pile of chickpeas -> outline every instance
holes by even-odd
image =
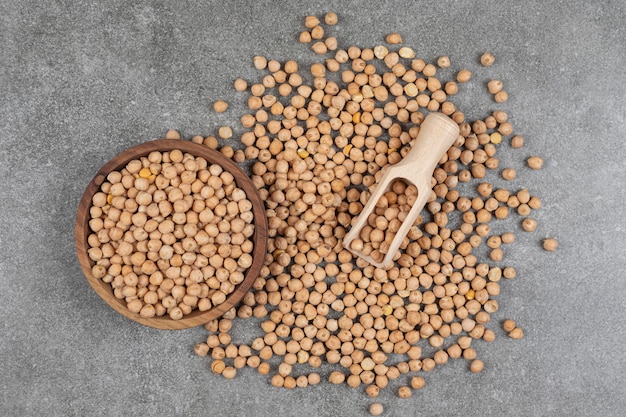
[[[418,195],[417,187],[399,179],[393,181],[390,186],[390,191],[386,192],[377,202],[373,211],[368,217],[367,222],[356,239],[351,242],[350,248],[372,258],[375,262],[382,262],[384,257],[388,252],[390,246],[398,231],[416,200]],[[400,265],[405,266],[410,257],[419,255],[419,246],[414,242],[413,246],[405,245],[406,257],[398,252],[394,259]],[[419,232],[419,228],[414,225],[410,231],[409,239]]]
[[[400,34],[389,34],[385,44],[363,49],[353,45],[343,50],[328,32],[338,19],[333,12],[322,19],[308,15],[299,40],[325,59],[304,69],[292,60],[283,63],[257,55],[252,62],[262,75],[258,81],[235,80],[234,89],[247,94],[248,113],[239,117],[244,130],[236,144],[222,135],[192,138],[249,167],[252,179],[265,203],[269,226],[268,250],[261,274],[240,305],[205,326],[208,338],[195,346],[197,355],[210,357],[210,370],[227,378],[235,377],[239,368],[250,367],[269,377],[272,385],[289,389],[317,384],[322,380],[363,389],[372,399],[393,382],[398,396],[406,399],[426,385],[424,375],[454,359],[464,358],[472,372],[480,372],[484,365],[473,346],[475,340],[493,341],[496,336],[490,316],[499,309],[500,282],[516,276],[514,268],[497,266],[504,254],[501,246],[514,243],[515,233],[493,234],[489,223],[507,218],[513,211],[524,218],[522,230],[533,231],[538,223],[528,216],[542,204],[527,188],[514,191],[493,187],[486,179],[490,171],[499,171],[504,180],[514,180],[516,171],[502,166],[496,155],[499,144],[507,138],[513,148],[523,147],[523,137],[513,134],[513,126],[504,110],[491,111],[484,119],[469,121],[451,99],[473,74],[462,67],[451,80],[439,79],[439,70],[452,66],[449,57],[441,57],[431,64],[417,57],[412,49],[403,45]],[[441,161],[433,176],[433,188],[427,206],[404,240],[392,269],[376,268],[344,249],[341,241],[362,210],[384,167],[397,162],[409,151],[427,112],[439,111],[451,117],[460,127],[460,136]],[[380,200],[357,244],[381,257],[418,192],[413,185],[397,182]],[[246,343],[233,343],[229,330],[241,319],[255,319],[265,334]],[[507,101],[501,81],[488,86],[496,104]],[[473,252],[484,244],[489,247],[489,259],[481,259]],[[494,55],[486,54],[480,59],[485,67],[494,64]],[[528,160],[531,169],[541,168],[540,157]],[[373,415],[382,413],[382,404],[374,403],[371,408]],[[328,374],[318,372],[323,363],[335,368]],[[468,193],[459,191],[461,183],[474,185]],[[517,339],[523,334],[520,329],[512,333]]]
[[[195,310],[206,311],[225,302],[227,297],[244,279],[244,273],[252,265],[254,223],[251,203],[243,190],[237,187],[233,175],[199,157],[177,150],[166,152],[151,152],[148,156],[130,161],[123,169],[110,172],[91,201],[89,226],[92,232],[88,237],[88,255],[93,262],[92,276],[112,285],[114,297],[125,301],[128,309],[144,318],[166,316],[178,321]]]

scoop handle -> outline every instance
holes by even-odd
[[[459,127],[452,119],[441,113],[430,113],[421,124],[418,134],[410,151],[397,165],[402,167],[403,173],[403,177],[411,181],[417,185],[426,180],[428,184],[435,168],[440,160],[457,138],[459,134]]]

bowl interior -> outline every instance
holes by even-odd
[[[80,265],[90,285],[105,302],[119,313],[136,322],[159,329],[184,329],[204,324],[220,316],[239,303],[251,287],[258,275],[263,264],[267,248],[267,222],[264,206],[258,192],[248,176],[240,167],[217,151],[189,141],[164,139],[144,143],[129,149],[116,156],[101,168],[87,186],[78,207],[75,225],[75,244]],[[91,231],[88,224],[92,198],[111,171],[120,170],[130,161],[145,156],[154,151],[165,152],[176,149],[206,159],[209,164],[219,164],[225,170],[232,174],[238,187],[244,190],[248,199],[252,202],[253,220],[255,228],[252,238],[253,244],[253,263],[245,273],[244,281],[237,285],[234,291],[228,295],[225,302],[206,311],[202,312],[197,309],[179,320],[173,320],[168,316],[145,318],[128,310],[126,302],[115,297],[111,285],[93,276],[91,272],[94,263],[87,254],[88,246],[87,239]]]

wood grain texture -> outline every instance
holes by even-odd
[[[102,167],[87,186],[79,203],[75,223],[75,243],[78,259],[89,284],[106,303],[122,315],[134,321],[154,328],[172,330],[199,326],[219,317],[231,308],[237,305],[249,290],[257,277],[263,264],[267,248],[267,221],[264,204],[247,174],[236,164],[218,152],[202,145],[187,141],[162,139],[144,143],[129,149],[116,156]],[[226,299],[224,303],[204,312],[197,310],[179,320],[171,320],[169,316],[149,318],[143,318],[139,314],[130,312],[127,308],[125,301],[114,297],[111,285],[93,277],[91,271],[94,263],[87,254],[88,247],[87,238],[91,232],[89,228],[89,214],[92,198],[111,171],[122,169],[131,160],[145,156],[154,151],[164,152],[175,149],[206,159],[211,164],[218,164],[233,175],[238,187],[244,190],[252,205],[255,229],[253,236],[253,263],[245,273],[245,278]]]

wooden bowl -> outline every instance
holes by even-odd
[[[207,147],[192,142],[180,140],[155,140],[131,148],[116,156],[102,167],[88,185],[79,203],[75,224],[75,243],[78,259],[89,284],[106,303],[122,315],[136,322],[159,329],[184,329],[204,324],[222,315],[240,302],[258,276],[264,261],[267,248],[267,220],[263,203],[258,192],[248,176],[240,167],[220,153]],[[253,220],[255,228],[252,238],[254,247],[252,265],[245,273],[244,279],[226,299],[224,303],[203,312],[196,309],[179,320],[173,320],[167,315],[161,317],[145,318],[128,310],[126,302],[115,297],[111,285],[93,276],[91,272],[94,263],[87,254],[88,246],[87,239],[91,232],[88,224],[92,198],[111,171],[120,170],[130,161],[145,156],[154,151],[165,152],[176,149],[206,159],[209,164],[218,164],[226,171],[232,174],[238,187],[244,190],[248,199],[252,202]]]

